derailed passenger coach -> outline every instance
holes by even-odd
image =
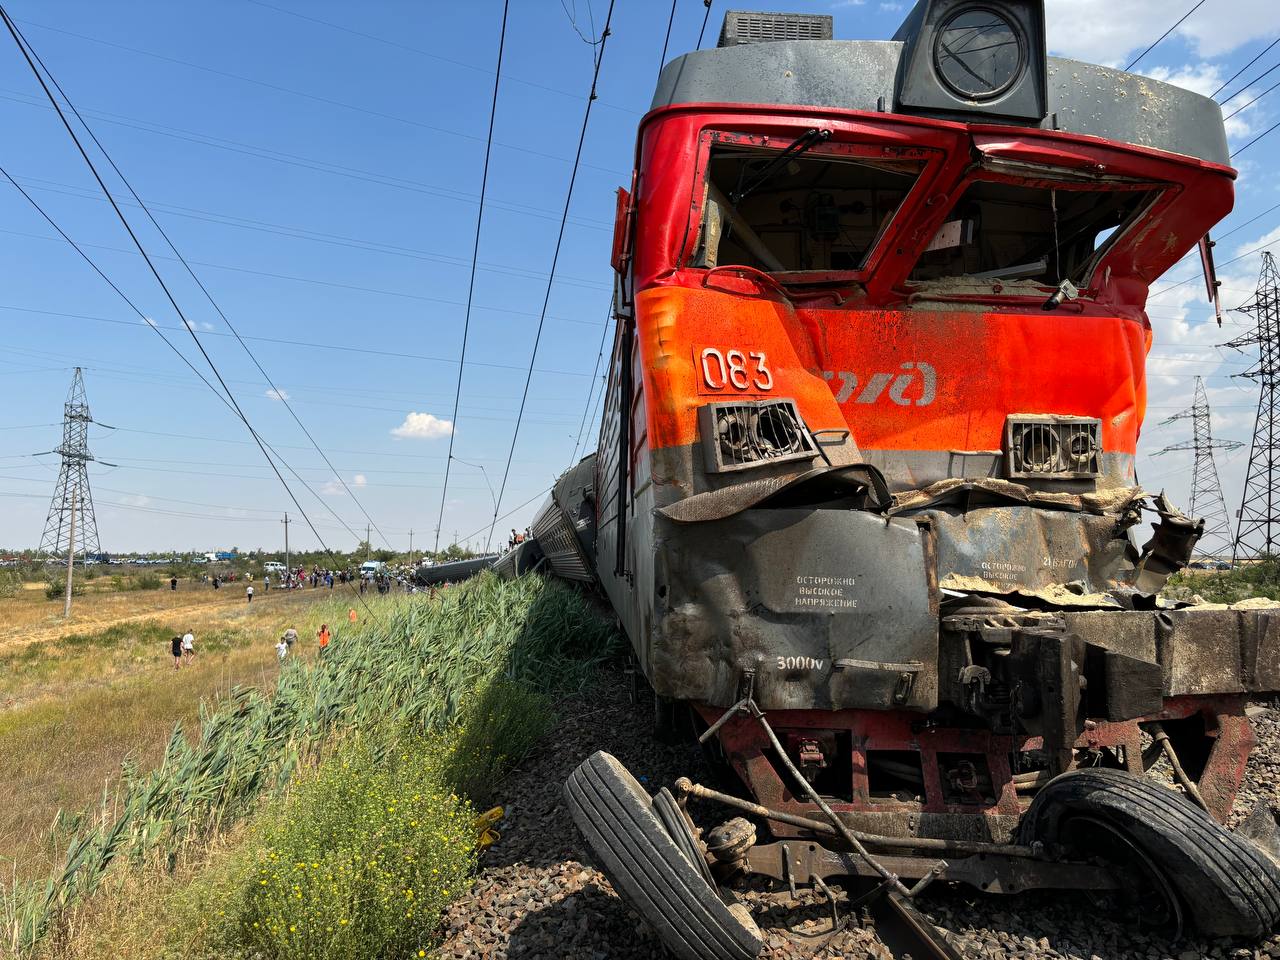
[[[718,48],[681,55],[666,66],[638,134],[633,182],[620,193],[613,249],[616,325],[598,450],[562,476],[512,569],[537,567],[600,587],[616,612],[668,729],[690,726],[745,785],[748,800],[683,780],[651,799],[608,754],[589,757],[565,785],[570,809],[613,882],[681,957],[754,957],[761,938],[732,885],[750,873],[826,891],[828,877],[871,877],[897,905],[938,879],[1006,893],[1054,886],[1126,893],[1145,922],[1221,935],[1261,936],[1280,916],[1273,819],[1264,807],[1241,833],[1224,829],[1253,741],[1244,708],[1249,697],[1280,690],[1280,619],[1265,610],[1177,608],[1156,598],[1167,576],[1185,564],[1203,525],[1141,489],[1135,467],[1152,333],[1144,308],[1152,283],[1200,243],[1213,291],[1209,232],[1233,207],[1233,178],[1219,105],[1185,89],[1113,69],[1046,55],[1043,3],[1008,0],[920,0],[892,41],[832,41],[829,17],[728,13]],[[703,833],[684,811],[689,795],[716,800],[744,814]],[[1147,775],[1162,757],[1178,789]],[[1134,534],[1146,513],[1155,531],[1143,546]]]

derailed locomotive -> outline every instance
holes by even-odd
[[[561,577],[597,584],[616,612],[668,728],[683,714],[747,787],[749,801],[683,780],[651,799],[608,754],[589,757],[565,784],[569,808],[613,881],[680,957],[754,957],[760,934],[732,893],[732,878],[751,873],[825,890],[828,876],[870,877],[897,898],[942,878],[999,893],[1060,886],[1130,893],[1146,919],[1214,934],[1260,936],[1280,918],[1273,817],[1264,807],[1235,833],[1224,828],[1253,743],[1245,701],[1280,688],[1280,617],[1265,610],[1179,608],[1156,599],[1167,575],[1185,564],[1202,527],[1139,486],[1134,459],[1146,401],[1144,362],[1153,338],[1144,308],[1151,284],[1200,242],[1212,275],[1207,233],[1233,206],[1233,181],[1220,110],[1211,99],[1137,75],[1046,55],[1043,3],[1013,0],[920,0],[892,41],[832,41],[829,18],[729,13],[718,46],[668,63],[638,134],[634,180],[620,195],[613,251],[617,321],[598,449],[563,476],[534,522],[532,539],[498,565],[515,573],[538,564]],[[745,814],[703,834],[684,812],[688,796],[716,799]],[[1145,775],[1163,756],[1177,788]],[[1144,510],[1155,520],[1149,543],[1136,545]],[[756,824],[766,825],[775,842],[757,843]]]

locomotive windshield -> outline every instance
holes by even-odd
[[[703,188],[703,217],[692,266],[709,268],[724,265],[748,266],[774,273],[845,273],[860,269],[925,167],[922,160],[886,155],[882,149],[850,144],[832,144],[782,156],[787,151],[757,147],[758,138],[740,137],[734,144],[712,145]]]
[[[975,279],[1027,280],[1052,285],[1066,279],[1082,285],[1097,251],[1113,236],[1120,233],[1149,207],[1157,192],[1149,189],[1084,189],[1022,185],[1000,182],[976,181],[967,188],[909,276],[914,282],[960,277]]]

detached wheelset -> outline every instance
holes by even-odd
[[[670,951],[683,960],[750,960],[760,953],[764,940],[745,906],[721,895],[711,877],[705,857],[700,852],[687,817],[665,788],[652,799],[619,761],[609,754],[599,750],[578,766],[565,783],[565,794],[571,814],[613,885],[657,932]]]
[[[971,850],[973,843],[957,843],[945,859],[925,849],[909,854],[904,839],[858,835],[873,852],[864,858],[870,864],[879,856],[907,874],[973,883],[978,869],[1014,868],[1041,876],[1040,888],[1092,889],[1068,878],[1095,875],[1098,895],[1112,900],[1137,922],[1177,938],[1186,927],[1206,935],[1261,938],[1280,921],[1280,867],[1265,847],[1277,848],[1271,811],[1262,809],[1268,829],[1259,830],[1255,816],[1251,837],[1228,831],[1186,796],[1147,778],[1114,769],[1091,768],[1062,774],[1041,789],[1020,822],[1014,844],[992,845],[992,854]],[[763,937],[745,905],[717,883],[710,864],[723,859],[722,851],[708,852],[681,805],[665,787],[651,798],[615,757],[601,751],[587,758],[568,778],[564,791],[571,814],[615,888],[654,929],[670,951],[682,960],[752,960],[762,949]],[[866,863],[849,851],[830,851],[808,840],[799,842],[815,853],[810,880],[825,889],[821,876],[869,876]],[[779,877],[767,867],[769,847],[760,846],[735,855],[747,872]],[[889,894],[899,912],[910,911],[901,896]],[[763,820],[771,811],[755,807]],[[833,840],[830,829],[818,839]]]

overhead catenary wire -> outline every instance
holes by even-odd
[[[678,0],[672,0],[672,2],[661,53],[658,65],[658,74],[660,75],[663,68],[665,66],[667,53],[676,11]]]
[[[594,62],[591,84],[575,153],[575,160],[571,171],[559,229],[554,249],[540,317],[536,331],[520,406],[495,509],[493,521],[490,525],[486,549],[490,546],[499,511],[509,477],[511,465],[520,432],[520,428],[532,378],[542,331],[544,326],[579,167],[588,128],[592,106],[597,96],[598,81],[610,32],[612,16],[616,0],[611,0],[600,36],[600,43]]]
[[[699,33],[697,45],[696,49],[701,50],[706,29],[711,11],[713,0],[703,0],[705,11]]]
[[[1197,2],[1158,38],[1124,67],[1124,71],[1129,71],[1185,21],[1207,1],[1205,0],[1197,0]]]
[[[465,367],[472,308],[483,223],[485,197],[487,192],[490,163],[501,80],[501,71],[509,9],[509,0],[504,0],[501,19],[493,89],[481,180],[479,205],[476,218],[469,280],[452,417],[450,421],[449,442],[438,518],[435,530],[434,552],[438,553],[454,447]]]
[[[1269,94],[1280,86],[1280,82],[1271,86],[1242,105],[1223,117],[1224,121],[1231,119]],[[1279,62],[1272,70],[1280,68]]]
[[[167,245],[232,334],[294,421],[335,476],[367,521],[379,534],[388,547],[392,545],[338,471],[333,466],[330,460],[291,405],[285,392],[278,389],[252,350],[240,335],[237,329],[150,210],[80,113],[64,89],[19,29],[14,25],[13,30],[57,91],[116,175]]]
[[[65,29],[24,19],[23,23],[40,29],[193,69],[240,82],[246,83],[314,102],[466,140],[481,141],[479,136],[434,125],[409,117],[378,110],[372,108],[327,97],[263,80],[188,61]],[[496,146],[517,152],[563,163],[570,163],[568,158],[535,150],[520,145],[495,142]],[[589,164],[584,165],[615,175],[618,171]]]
[[[156,324],[152,323],[141,310],[121,289],[50,216],[38,203],[17,184],[1,165],[0,172],[28,201],[33,207],[55,230],[59,232],[76,253],[145,321],[145,325],[152,327],[166,345],[214,394],[234,414],[235,410],[223,394],[177,347]],[[258,436],[254,428],[246,423],[258,446],[265,444],[270,452],[345,528],[354,537],[354,532],[322,497],[312,489],[298,473],[277,451]],[[269,455],[268,462],[276,470]],[[199,475],[209,476],[209,472],[205,471]],[[257,477],[246,477],[246,479],[264,479]]]
[[[1280,37],[1277,37],[1258,54],[1250,60],[1234,74],[1217,88],[1210,96],[1215,99],[1225,89],[1263,56],[1280,42]],[[1232,98],[1228,98],[1224,103],[1227,102],[1239,93],[1239,90]]]
[[[130,224],[113,197],[33,59],[32,55],[5,8],[0,4],[0,15],[24,58],[94,178],[108,199],[118,219],[147,264],[149,270],[194,342],[214,376],[219,382],[226,397],[238,417],[244,424],[296,508],[326,553],[333,554],[277,466],[274,460],[238,403],[200,339],[193,324],[189,321]],[[373,620],[380,622],[380,618],[368,606],[363,597],[358,598]]]
[[[1255,137],[1243,146],[1234,151],[1230,155],[1230,159],[1233,159],[1273,132],[1280,127],[1280,122],[1277,122],[1262,133]]]
[[[608,333],[612,326],[616,305],[616,299],[610,301],[609,314],[602,328],[601,337],[594,369],[589,384],[589,390],[573,452],[570,459],[570,465],[576,463],[578,452],[582,442],[593,400],[600,366],[603,360],[603,355]]]

